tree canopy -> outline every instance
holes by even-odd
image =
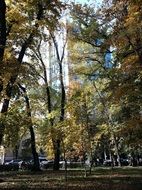
[[[59,169],[59,162],[61,158],[65,159],[86,160],[86,154],[92,163],[98,158],[105,160],[109,156],[113,161],[117,159],[119,166],[122,155],[141,157],[142,135],[142,97],[141,93],[142,89],[142,22],[142,1],[122,0],[116,1],[104,0],[102,4],[99,8],[94,4],[67,3],[58,0],[48,1],[44,0],[40,1],[36,0],[28,1],[0,0],[0,102],[1,107],[0,124],[0,144],[14,148],[18,145],[24,135],[29,131],[31,135],[31,147],[33,146],[36,160],[36,153],[42,148],[50,158],[54,158],[54,169]]]

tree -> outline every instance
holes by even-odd
[[[117,80],[112,81],[110,84],[113,88],[113,102],[118,103],[121,108],[119,114],[119,122],[122,126],[121,131],[122,129],[122,136],[124,136],[124,139],[128,139],[125,137],[127,136],[129,140],[129,144],[132,144],[132,146],[136,146],[134,144],[141,143],[141,138],[140,134],[141,126],[141,85],[140,86],[141,80],[141,54],[142,56],[141,42],[142,40],[139,34],[141,30],[140,28],[141,24],[141,1],[112,1],[112,3],[108,9],[106,9],[106,22],[112,23],[112,28],[109,40],[110,45],[115,48],[115,56],[114,54],[115,61],[118,66],[115,72],[116,77],[117,75]],[[115,22],[110,22],[113,20]],[[110,98],[112,99],[112,95]]]
[[[29,99],[29,98],[26,92],[26,88],[19,84],[18,87],[19,85],[19,87],[22,91],[24,95],[26,106],[27,120],[27,124],[30,132],[31,140],[31,149],[33,157],[34,163],[34,169],[35,171],[39,171],[40,169],[38,154],[37,155],[36,147],[35,134],[34,132],[32,119],[31,110]]]
[[[8,110],[10,98],[11,98],[12,89],[15,82],[18,76],[18,72],[17,71],[19,71],[21,64],[27,48],[31,42],[32,38],[33,40],[34,31],[32,31],[28,36],[24,43],[23,43],[21,47],[21,51],[20,52],[17,60],[19,64],[17,64],[16,73],[15,71],[15,73],[11,73],[11,74],[8,80],[9,80],[6,85],[5,90],[6,88],[5,93],[6,95],[3,102],[2,109],[1,111],[2,115],[6,115]],[[3,136],[4,130],[5,128],[4,123],[5,122],[1,121],[1,129],[0,144],[1,144]],[[4,119],[3,117],[2,121]]]
[[[6,43],[6,17],[5,19],[6,15],[6,5],[4,0],[1,0],[0,9],[0,62],[2,62],[4,54],[5,47]]]
[[[68,39],[65,39],[65,41],[63,45],[61,56],[60,57],[59,49],[57,41],[55,37],[55,34],[50,31],[51,38],[52,38],[56,53],[58,66],[59,66],[59,73],[60,89],[61,93],[60,106],[60,117],[59,121],[62,123],[64,121],[65,117],[65,111],[66,95],[64,82],[63,65],[63,60],[65,55],[66,45],[66,40]],[[56,139],[53,139],[53,143],[55,154],[54,166],[54,170],[59,170],[59,166],[60,156],[61,152],[60,154],[60,147],[61,141],[60,137]]]
[[[56,35],[59,34],[60,30],[65,32],[64,37],[66,38],[66,35],[65,37],[66,32],[64,28],[63,30],[61,24],[58,24],[57,28],[51,28],[47,25],[47,31],[43,26],[44,29],[41,34],[36,40],[36,44],[31,48],[31,52],[28,54],[32,57],[32,61],[37,64],[36,69],[37,73],[41,79],[42,79],[44,84],[42,85],[44,88],[45,101],[47,110],[46,109],[47,115],[45,116],[48,120],[48,124],[50,128],[52,128],[53,137],[52,138],[53,143],[54,147],[55,157],[55,169],[59,169],[60,149],[60,139],[59,135],[54,136],[54,129],[56,132],[56,125],[58,125],[58,122],[62,122],[64,121],[65,109],[65,92],[64,81],[63,76],[64,78],[63,64],[63,60],[65,55],[66,43],[66,39],[65,40],[61,39],[64,47],[60,47],[62,50],[59,49],[57,42]],[[47,72],[47,64],[52,60],[48,60],[46,59],[51,59],[53,58],[47,56],[43,56],[43,51],[47,50],[47,48],[49,52],[48,46],[52,46],[55,51],[54,64],[56,67],[57,76],[56,77],[55,86],[53,85],[52,87],[52,84],[49,72]],[[60,108],[60,114],[59,112],[56,116],[54,113],[57,109],[59,110]],[[56,91],[56,95],[53,95],[53,91],[55,93]],[[56,96],[56,101],[54,97],[54,96]],[[55,120],[52,116],[53,114],[54,116]],[[44,48],[43,46],[45,46],[45,49]],[[31,66],[34,67],[34,65]],[[48,38],[48,43],[47,41]],[[61,56],[60,54],[61,51]]]
[[[79,75],[84,75],[85,80],[90,80],[95,89],[95,94],[98,94],[99,100],[103,107],[103,114],[105,115],[107,127],[111,137],[113,140],[116,154],[118,159],[119,164],[121,166],[120,159],[116,134],[116,120],[112,119],[113,112],[111,111],[111,107],[114,106],[110,101],[109,103],[109,97],[114,94],[114,89],[111,89],[111,83],[115,81],[112,71],[115,71],[115,64],[112,59],[111,55],[113,51],[111,51],[111,44],[108,43],[109,39],[109,35],[108,28],[107,24],[103,24],[102,21],[96,19],[101,18],[98,13],[93,12],[91,8],[86,7],[82,7],[79,5],[74,8],[73,16],[74,20],[72,34],[73,37],[71,39],[75,39],[79,41],[77,45],[76,41],[74,46],[76,50],[72,53],[73,61],[77,63],[73,67],[75,72]],[[74,25],[76,26],[77,30],[74,31]],[[79,65],[77,64],[78,60],[81,61]],[[88,18],[88,12],[91,13]],[[79,77],[78,81],[81,79]],[[109,89],[108,91],[108,87],[110,87]],[[116,104],[117,107],[119,106]],[[116,110],[117,113],[117,108]]]
[[[43,2],[39,3],[38,1],[28,2],[23,2],[19,1],[19,9],[15,9],[11,10],[6,14],[10,16],[9,20],[10,30],[9,32],[7,27],[8,34],[9,40],[7,37],[7,43],[11,42],[12,40],[12,46],[8,48],[10,49],[14,48],[14,45],[18,46],[20,50],[20,52],[18,51],[17,59],[16,59],[14,63],[16,63],[15,67],[14,72],[9,72],[9,69],[7,65],[6,68],[7,70],[8,68],[9,78],[8,80],[6,74],[4,79],[7,79],[5,83],[4,92],[5,95],[1,112],[3,116],[7,114],[13,86],[19,74],[20,70],[23,60],[23,58],[25,54],[27,49],[31,44],[34,37],[39,27],[39,21],[43,20],[44,16],[47,11],[51,11],[52,14],[47,15],[48,20],[49,22],[50,17],[52,21],[56,19],[59,15],[61,4],[60,2]],[[0,144],[2,141],[5,127],[3,121],[1,121],[1,129]],[[3,18],[5,18],[5,13],[6,12],[2,11],[3,15]],[[15,41],[15,35],[16,34],[19,38]],[[28,10],[23,9],[23,6],[24,7],[28,6]],[[20,31],[23,35],[21,39],[20,38]],[[10,5],[8,1],[7,5],[8,9]],[[13,6],[14,7],[15,7],[15,3],[12,1]],[[17,50],[15,49],[16,51],[12,54],[17,54]],[[16,26],[19,27],[17,31],[16,30]],[[11,58],[8,63],[12,62]],[[18,15],[17,16],[16,18],[14,14]],[[27,30],[25,30],[25,27],[27,27]],[[29,31],[26,34],[25,31]],[[15,30],[17,33],[14,34]],[[27,25],[26,21],[28,21]],[[3,118],[2,120],[4,120],[4,116]],[[19,26],[16,25],[20,24]],[[9,38],[11,37],[12,39]]]

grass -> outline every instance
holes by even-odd
[[[142,168],[134,168],[125,167],[121,168],[114,168],[113,170],[109,168],[97,168],[93,169],[92,173],[86,177],[84,177],[84,170],[79,169],[73,170],[74,169],[68,170],[68,177],[66,182],[65,179],[65,172],[62,170],[58,171],[54,171],[48,170],[36,173],[30,172],[31,171],[7,172],[1,172],[0,175],[0,190],[5,190],[3,189],[12,190],[29,190],[27,189],[36,190],[38,189],[43,190],[50,190],[48,189],[55,190],[109,190],[141,190],[142,188]]]

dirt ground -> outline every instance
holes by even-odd
[[[112,170],[109,168],[97,168],[92,171],[91,175],[88,174],[86,178],[84,175],[84,170],[71,170],[67,171],[67,180],[65,180],[65,171],[61,170],[62,171],[53,171],[49,170],[43,171],[36,173],[28,171],[10,172],[0,172],[0,190],[6,189],[9,190],[27,190],[29,189],[34,190],[32,189],[39,190],[50,190],[48,189],[55,190],[142,190],[142,168],[117,168]]]

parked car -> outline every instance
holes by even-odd
[[[10,164],[15,165],[20,165],[22,161],[21,159],[15,159],[8,161],[3,164],[8,165],[12,165]]]
[[[64,160],[59,162],[60,166],[60,168],[65,168],[65,161]],[[70,163],[70,161],[66,161],[67,167],[70,166],[71,161]]]
[[[33,169],[34,165],[34,160],[32,159],[28,160],[16,159],[12,159],[14,160],[7,161],[3,164],[10,167],[8,168],[12,168],[10,170],[16,169],[17,171],[18,169],[25,170],[29,170]],[[44,157],[39,157],[39,162],[41,169],[43,166],[44,165],[48,164],[48,166],[44,166],[47,167],[52,164]]]
[[[125,159],[121,158],[120,161],[121,165],[124,166],[128,166],[130,162],[129,159]]]
[[[4,163],[4,165],[8,166],[12,169],[10,170],[17,170],[22,167],[21,166],[21,165],[23,161],[20,159],[14,159],[9,161],[8,161]]]
[[[103,165],[106,166],[111,166],[112,165],[112,161],[110,160],[104,160]]]
[[[46,169],[53,168],[54,162],[54,160],[49,160],[47,161],[42,161],[40,165],[41,167],[41,169]]]
[[[48,162],[48,160],[44,157],[39,157],[39,162],[41,167],[42,164],[47,164]]]
[[[21,165],[21,169],[24,170],[28,169],[26,170],[32,170],[34,166],[34,160],[32,159],[24,161],[23,161]],[[48,160],[44,157],[39,157],[39,162],[41,170],[43,166],[45,164],[47,164]]]

